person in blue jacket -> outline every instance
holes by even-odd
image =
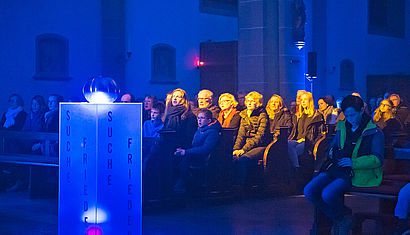
[[[178,179],[174,187],[174,191],[180,192],[184,192],[186,183],[188,177],[189,171],[190,166],[200,167],[204,167],[206,165],[209,158],[209,155],[218,143],[220,138],[219,133],[221,129],[221,124],[217,120],[213,118],[213,115],[211,111],[207,109],[199,109],[197,118],[198,124],[198,129],[195,133],[192,143],[192,147],[187,149],[177,148],[175,152],[176,172]]]

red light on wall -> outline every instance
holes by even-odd
[[[195,66],[197,67],[202,66],[204,66],[204,62],[199,60],[199,58],[196,58],[195,62]]]

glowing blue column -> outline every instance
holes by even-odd
[[[120,234],[133,235],[142,233],[141,216],[141,163],[142,155],[141,151],[142,135],[142,104],[99,104],[77,103],[62,103],[60,109],[60,157],[59,202],[59,235],[71,234],[101,235]]]

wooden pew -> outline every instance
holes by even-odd
[[[284,126],[280,128],[280,132],[279,136],[270,143],[265,150],[263,157],[264,177],[265,190],[266,190],[268,194],[289,194],[292,190],[293,185],[292,176],[294,172],[289,160],[288,153],[288,139],[289,127]]]
[[[0,162],[3,163],[3,168],[7,171],[11,170],[12,174],[20,173],[19,179],[26,176],[28,170],[28,188],[31,198],[46,197],[56,197],[58,192],[58,168],[59,164],[58,149],[58,133],[34,132],[8,131],[6,130],[0,130]],[[33,142],[41,143],[43,151],[41,154],[37,153],[24,152],[19,144],[25,144],[30,147]],[[27,165],[28,169],[23,167]]]
[[[357,212],[353,214],[353,223],[354,227],[352,229],[353,234],[361,234],[362,230],[362,225],[365,220],[376,220],[379,229],[384,231],[387,234],[391,233],[393,224],[394,210],[397,200],[398,194],[401,188],[410,181],[410,153],[410,149],[400,148],[396,148],[393,146],[385,146],[385,158],[383,168],[383,182],[379,187],[361,188],[354,188],[346,194],[351,195],[378,199],[377,213]],[[315,208],[315,218],[313,226],[310,233],[311,235],[322,234],[327,234],[330,232],[331,222],[327,220],[323,214]],[[403,138],[403,133],[399,133],[393,136],[393,139]]]
[[[51,154],[53,146],[52,143],[57,143],[59,138],[57,133],[35,132],[28,132],[14,131],[0,130],[0,162],[7,163],[26,165],[41,166],[45,166],[58,167],[59,160],[58,156],[52,156]],[[23,153],[7,152],[7,144],[10,143],[10,140],[17,141],[17,143],[23,141],[36,141],[40,142],[44,144],[44,154],[31,154]]]

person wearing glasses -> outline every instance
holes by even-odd
[[[174,154],[175,158],[174,160],[176,167],[175,171],[177,178],[176,184],[174,186],[174,191],[180,193],[185,192],[186,183],[189,175],[189,167],[205,167],[209,159],[209,155],[218,143],[220,138],[219,133],[221,129],[221,124],[217,120],[212,117],[212,112],[207,109],[199,109],[197,119],[198,129],[195,133],[192,143],[192,147],[187,149],[181,148],[177,148]]]
[[[392,141],[392,134],[398,132],[402,130],[402,127],[400,123],[395,117],[394,113],[393,112],[393,105],[392,101],[388,99],[383,99],[385,100],[382,100],[379,107],[375,110],[373,120],[378,127],[382,130],[385,136],[385,143],[388,144],[393,144]]]
[[[233,95],[229,93],[225,93],[220,95],[219,100],[219,107],[221,108],[221,112],[219,113],[218,120],[221,124],[223,128],[231,128],[238,129],[239,127],[240,122],[241,118],[236,108],[238,104],[238,103]]]
[[[403,127],[406,123],[406,120],[410,119],[409,118],[409,113],[410,113],[408,108],[407,105],[402,102],[400,96],[397,94],[391,94],[389,98],[392,102],[394,107],[392,109],[395,116],[401,124]]]

